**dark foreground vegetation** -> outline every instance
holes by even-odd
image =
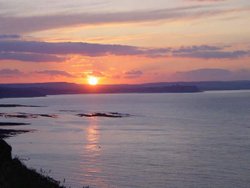
[[[6,143],[3,139],[19,134],[26,133],[34,131],[35,130],[19,129],[9,129],[8,127],[13,127],[29,125],[31,123],[12,122],[8,122],[2,121],[4,122],[0,122],[0,188],[65,188],[65,186],[61,186],[59,182],[49,177],[42,174],[37,173],[35,170],[29,169],[17,158],[12,159],[12,150],[11,146]],[[48,118],[57,118],[57,115],[51,114],[42,114],[22,113],[0,113],[0,118],[20,118],[24,119],[31,118],[41,118],[39,117]],[[26,105],[12,104],[0,104],[0,108],[4,108],[27,107],[41,107],[39,106]],[[83,188],[89,188],[89,186],[83,186]],[[117,112],[115,115],[119,115]]]
[[[0,139],[0,188],[63,188],[63,186],[60,186],[59,182],[56,181],[49,177],[41,175],[34,170],[30,170],[24,165],[22,163],[19,159],[16,158],[12,159],[11,151],[12,149],[4,140]]]
[[[60,186],[60,183],[56,181],[49,177],[40,174],[33,170],[28,169],[18,158],[12,158],[12,152],[11,154],[12,149],[11,146],[6,143],[7,142],[2,139],[6,138],[19,134],[29,132],[29,130],[22,130],[6,129],[2,129],[1,127],[0,132],[0,188],[65,188],[62,186]],[[0,127],[3,126],[14,126],[23,125],[24,123],[1,122],[0,123]]]

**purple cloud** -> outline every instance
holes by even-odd
[[[46,54],[31,53],[27,52],[22,53],[16,52],[1,52],[1,49],[0,52],[0,60],[13,60],[29,62],[61,62],[65,60],[66,59],[58,56]]]
[[[224,59],[229,58],[231,59],[238,58],[250,55],[250,52],[248,51],[239,50],[233,51],[226,51],[222,48],[221,47],[205,46],[195,46],[193,47],[181,48],[177,50],[174,50],[172,54],[173,56],[182,57],[196,58],[207,59]]]
[[[203,17],[208,17],[217,15],[227,13],[231,11],[244,11],[248,8],[221,9],[219,8],[214,8],[212,9],[207,6],[189,6],[185,7],[162,9],[156,10],[134,11],[123,12],[109,13],[93,13],[77,14],[55,15],[47,15],[27,17],[17,17],[2,15],[0,15],[0,31],[6,33],[10,33],[14,31],[17,33],[27,33],[58,28],[68,27],[76,25],[91,25],[113,23],[127,23],[148,22],[152,22],[162,20],[167,20],[190,19],[199,19]]]
[[[132,70],[124,73],[125,76],[123,77],[130,79],[138,78],[139,77],[143,75],[143,72],[139,70]]]
[[[180,81],[220,81],[239,80],[249,80],[250,78],[250,70],[242,70],[232,71],[225,69],[209,68],[207,69],[200,69],[182,72],[178,72],[173,75],[172,74],[173,79]]]
[[[16,69],[1,69],[0,72],[0,77],[14,77],[23,75],[24,74],[20,71]]]
[[[193,46],[181,47],[177,49],[173,50],[172,51],[172,52],[177,54],[180,53],[189,53],[203,51],[214,51],[223,50],[223,47],[212,46],[206,45],[202,45],[198,46]]]
[[[186,57],[190,58],[211,59],[241,58],[242,57],[249,56],[250,52],[246,50],[242,50],[230,51],[224,47],[210,46],[206,45],[196,46],[191,46],[176,48],[172,48],[168,47],[164,48],[145,48],[133,46],[123,45],[101,44],[88,43],[76,42],[64,42],[52,43],[48,42],[26,41],[0,41],[0,59],[8,59],[24,61],[43,62],[60,62],[65,60],[66,55],[75,54],[85,56],[90,56],[97,57],[95,56],[116,55],[133,55],[151,57]]]
[[[47,76],[57,77],[59,76],[72,78],[74,77],[76,77],[71,74],[65,71],[55,70],[44,70],[42,71],[37,71],[34,73],[40,74],[49,75]]]
[[[20,35],[12,34],[0,34],[0,40],[5,40],[9,39],[7,40],[12,39],[18,39],[22,37]]]
[[[136,55],[146,53],[141,49],[137,47],[122,45],[96,44],[76,42],[71,42],[51,43],[47,42],[25,41],[0,41],[0,52],[14,52],[25,53],[48,54],[55,54],[59,55],[72,54],[77,54],[87,56],[101,56],[109,54],[120,55]]]

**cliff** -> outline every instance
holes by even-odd
[[[35,170],[31,170],[27,168],[24,164],[22,164],[20,160],[16,158],[12,159],[12,155],[11,153],[12,149],[4,140],[0,139],[0,187],[3,188],[65,188],[61,186],[60,187],[59,182],[58,182],[49,177],[44,176],[36,172]]]

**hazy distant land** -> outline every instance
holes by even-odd
[[[36,97],[49,95],[70,94],[78,94],[101,93],[182,93],[199,92],[213,90],[237,90],[250,89],[250,81],[209,81],[205,82],[177,82],[169,83],[171,82],[153,83],[142,84],[130,85],[104,85],[92,86],[61,82],[51,83],[43,83],[21,84],[0,84],[0,98],[5,98],[28,97]]]

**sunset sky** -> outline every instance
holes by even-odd
[[[244,0],[73,0],[69,1],[55,0],[0,0],[0,83],[49,82],[72,82],[85,84],[87,76],[95,76],[99,78],[101,84],[114,84],[156,82],[211,80],[243,80],[250,79],[250,0]]]

